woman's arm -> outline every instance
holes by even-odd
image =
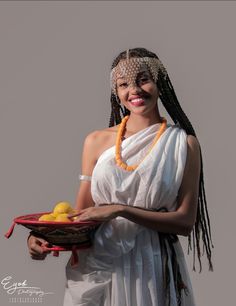
[[[108,220],[120,216],[124,217],[134,222],[160,232],[171,233],[187,236],[191,231],[194,225],[196,218],[198,199],[198,194],[200,170],[200,150],[198,140],[193,136],[189,135],[187,138],[187,157],[182,182],[178,194],[177,203],[178,201],[178,207],[176,211],[170,212],[157,212],[124,205],[115,203],[114,205],[106,205],[98,207],[92,207],[81,211],[80,220]]]
[[[96,131],[88,135],[85,140],[83,148],[82,159],[82,174],[91,176],[95,163],[96,165],[96,157],[95,152],[97,152],[96,148],[97,144],[94,140],[96,136]],[[32,259],[39,260],[44,260],[49,252],[43,250],[42,244],[49,244],[46,240],[41,238],[34,234],[30,234],[27,240],[27,245]],[[83,209],[87,207],[91,207],[94,206],[94,202],[92,198],[90,189],[92,184],[88,181],[81,181],[80,187],[77,196],[75,208],[79,210]]]
[[[91,133],[85,138],[82,155],[82,159],[81,174],[89,176],[92,176],[93,169],[97,161],[97,140],[96,142],[97,135],[97,131]],[[79,189],[77,195],[75,209],[79,211],[85,208],[89,207],[93,207],[95,203],[94,202],[91,195],[91,181],[89,181],[81,180]]]

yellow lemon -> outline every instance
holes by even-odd
[[[42,221],[54,221],[55,219],[55,217],[53,215],[49,214],[45,214],[43,215],[37,220]]]
[[[61,202],[57,203],[53,210],[53,213],[57,214],[68,213],[73,209],[70,204],[71,203],[65,202]]]
[[[69,213],[71,214],[78,213],[76,212],[78,211],[73,208],[72,207]]]
[[[55,219],[56,222],[72,222],[68,217],[68,213],[61,213],[63,214],[58,214]]]
[[[51,214],[49,214],[55,218],[60,214],[56,212],[57,213],[53,212]]]

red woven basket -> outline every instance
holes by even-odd
[[[49,250],[54,251],[53,255],[58,257],[60,251],[72,251],[72,265],[77,264],[77,255],[76,250],[90,247],[96,230],[100,226],[101,222],[95,221],[80,221],[66,222],[44,221],[38,221],[39,217],[45,214],[49,214],[51,212],[46,212],[42,213],[31,214],[25,215],[14,218],[13,223],[11,227],[5,235],[6,238],[10,238],[13,232],[15,224],[19,224],[31,230],[35,233],[39,235],[50,243],[55,246],[49,248],[44,245],[41,245],[45,251]]]

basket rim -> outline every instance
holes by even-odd
[[[97,225],[102,223],[102,221],[93,220],[89,221],[77,221],[69,222],[47,221],[29,220],[25,220],[25,218],[40,216],[44,214],[48,214],[52,212],[41,212],[43,213],[38,213],[23,215],[19,216],[14,218],[14,222],[18,224],[24,225],[29,224],[29,225],[42,226],[54,226],[52,225],[61,226],[69,226],[67,225],[74,226],[78,226],[93,225]]]

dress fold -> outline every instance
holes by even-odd
[[[176,235],[162,234],[121,217],[117,217],[101,225],[95,234],[93,246],[89,249],[78,251],[79,261],[79,267],[71,267],[70,260],[66,267],[66,287],[64,301],[64,306],[95,306],[194,306],[195,302],[190,279],[181,245]],[[100,156],[93,170],[91,184],[91,194],[96,206],[113,203],[139,207],[144,209],[173,211],[177,210],[177,196],[182,180],[187,154],[187,135],[185,131],[176,125],[167,124],[167,128],[149,153],[147,153],[160,127],[160,123],[156,123],[123,140],[121,147],[122,159],[129,165],[140,163],[134,171],[127,171],[117,166],[115,162],[115,146],[104,151]]]

